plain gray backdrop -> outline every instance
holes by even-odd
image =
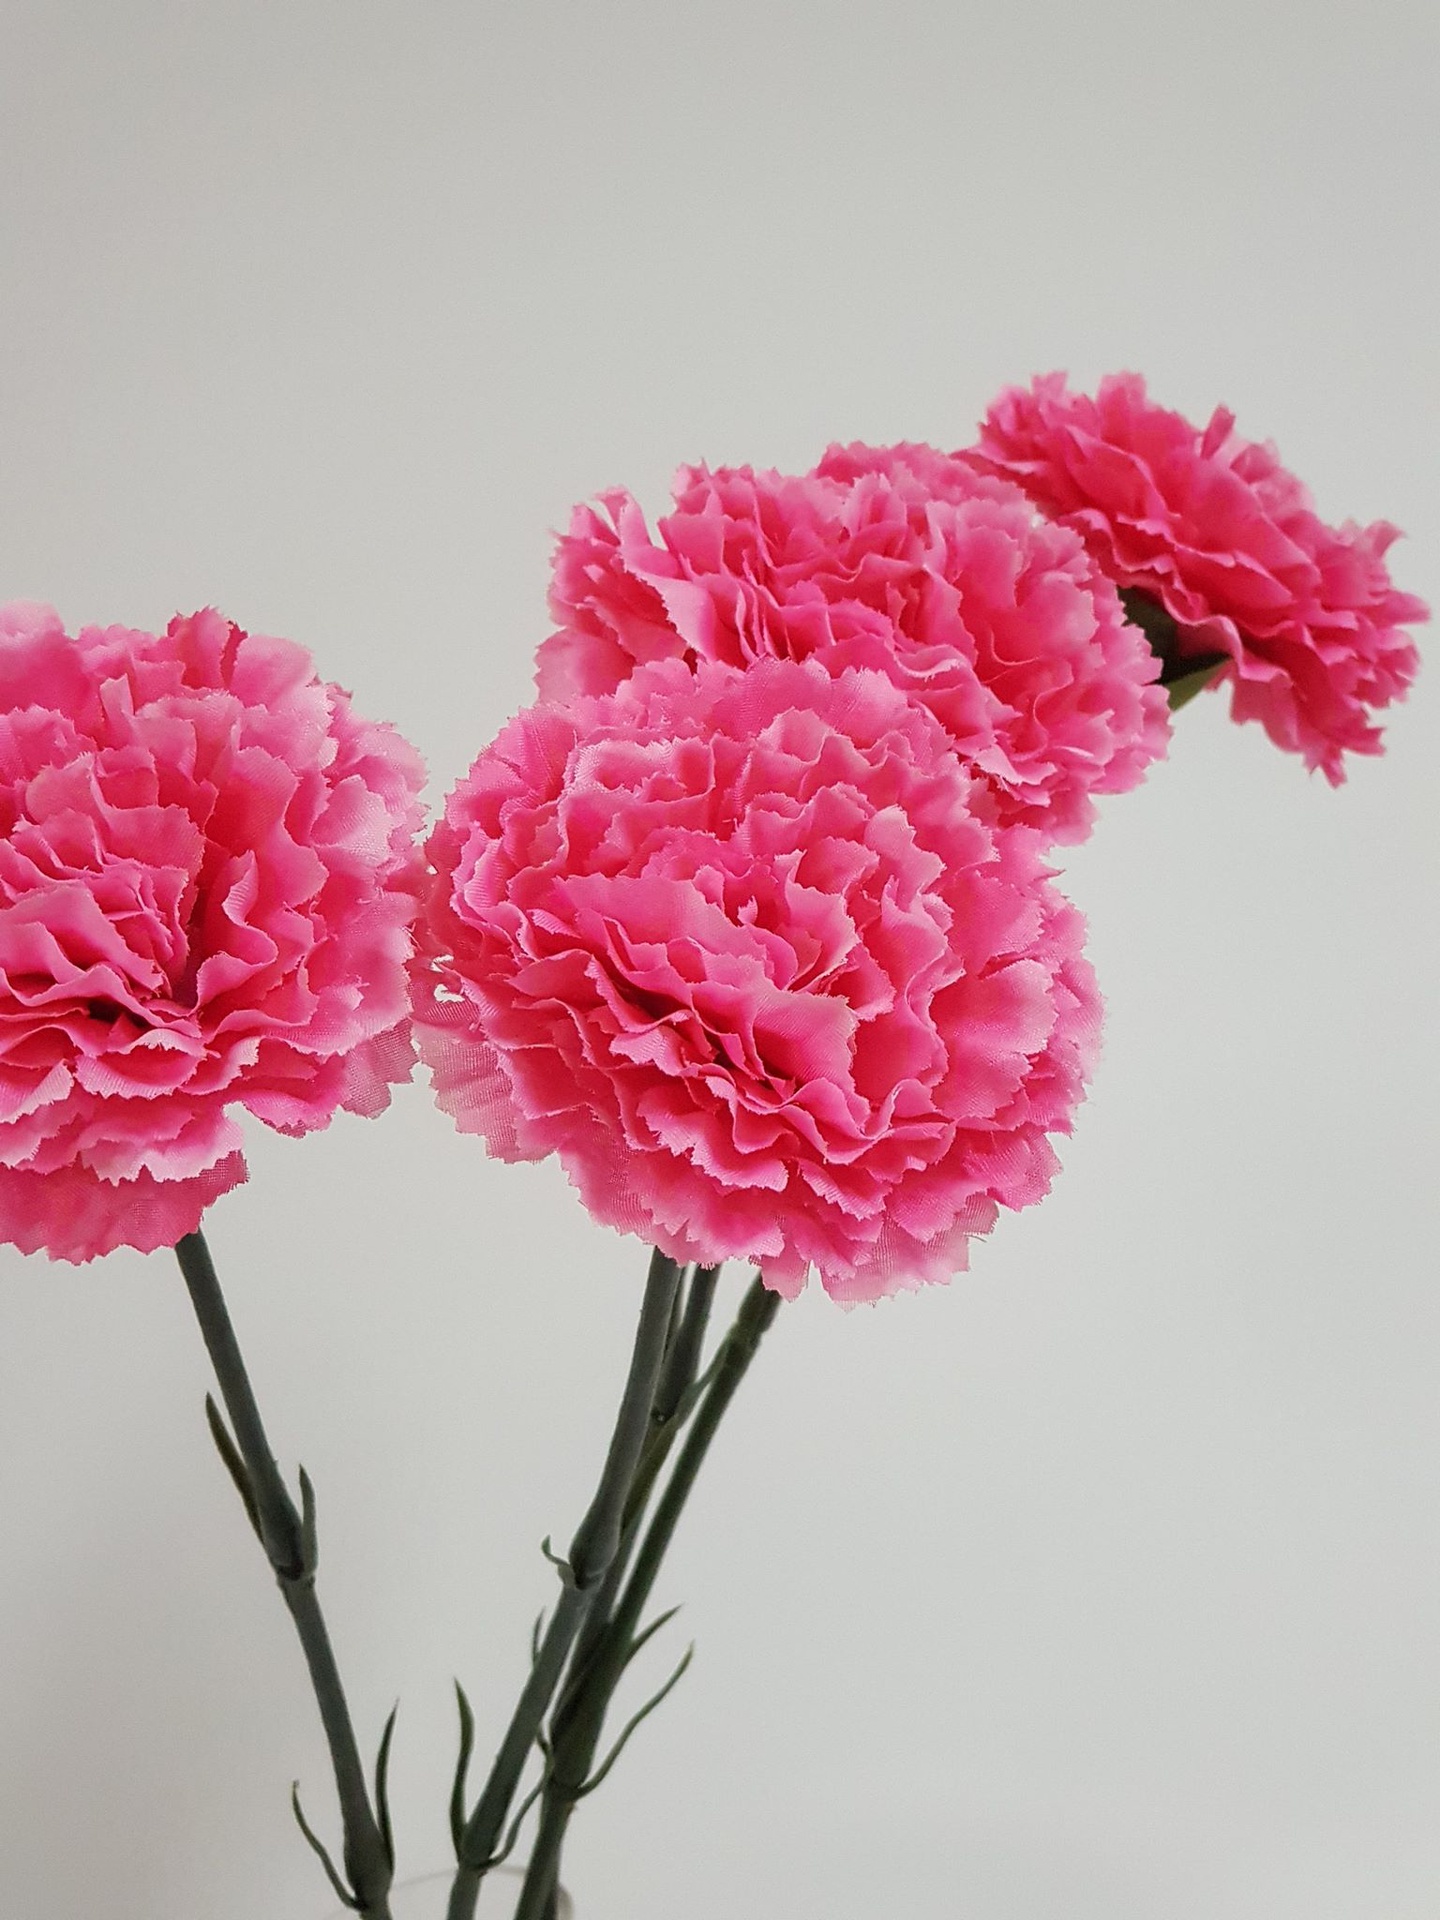
[[[1397,520],[1399,582],[1438,599],[1436,13],[1428,4],[758,4],[380,4],[378,0],[3,0],[0,26],[0,597],[52,600],[68,621],[157,625],[200,604],[304,643],[368,716],[393,718],[429,759],[433,804],[529,692],[552,534],[578,499],[620,482],[656,512],[682,459],[805,468],[833,437],[963,444],[996,389],[1058,365],[1083,384],[1126,366],[1195,418],[1222,400],[1311,484],[1325,517]],[[1107,1048],[1052,1197],[1000,1226],[956,1284],[845,1315],[817,1293],[785,1310],[714,1454],[657,1599],[686,1602],[649,1671],[696,1639],[695,1666],[576,1823],[566,1874],[590,1920],[1430,1920],[1440,1908],[1440,1416],[1435,1213],[1437,700],[1434,668],[1389,724],[1388,749],[1335,793],[1212,698],[1182,715],[1171,755],[1064,863],[1108,1002]],[[442,1866],[457,1673],[491,1745],[523,1675],[530,1619],[553,1589],[539,1539],[567,1537],[592,1487],[628,1350],[645,1251],[590,1224],[556,1168],[494,1167],[435,1111],[418,1079],[386,1115],[295,1144],[255,1129],[251,1178],[207,1223],[279,1452],[319,1487],[323,1591],[367,1743],[400,1698],[394,1777],[404,1872]],[[288,1622],[203,1429],[206,1366],[172,1259],[122,1255],[76,1270],[0,1252],[0,1914],[22,1920],[317,1920],[332,1902],[287,1810],[292,1777],[333,1834],[327,1763]]]

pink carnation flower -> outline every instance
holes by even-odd
[[[1259,719],[1277,744],[1299,752],[1336,785],[1344,779],[1343,752],[1379,753],[1382,740],[1368,713],[1403,695],[1417,672],[1418,654],[1403,626],[1429,617],[1424,602],[1393,588],[1383,557],[1399,531],[1386,522],[1332,528],[1317,518],[1307,489],[1281,466],[1273,446],[1242,440],[1228,411],[1219,407],[1204,430],[1148,401],[1142,378],[1123,373],[1103,379],[1094,398],[1067,392],[1063,373],[1003,393],[986,416],[974,458],[981,470],[1017,481],[1038,505],[1078,530],[1116,585],[1147,597],[1132,608],[1174,653],[1170,666],[1224,661],[1236,720]]]
[[[1047,1134],[1069,1129],[1098,1032],[1099,1005],[1076,912],[1051,888],[1032,833],[994,830],[973,811],[974,786],[935,721],[878,672],[763,659],[748,670],[667,660],[639,669],[612,694],[530,709],[511,723],[458,784],[430,843],[437,878],[420,932],[416,1032],[442,1107],[504,1160],[558,1154],[592,1215],[686,1262],[754,1258],[773,1289],[795,1295],[812,1264],[829,1293],[850,1302],[950,1277],[1001,1204],[1019,1209],[1044,1195],[1057,1164]]]
[[[539,650],[538,685],[546,700],[611,691],[641,663],[663,657],[745,664],[761,658],[819,659],[832,674],[854,666],[878,669],[937,718],[979,783],[974,806],[996,824],[1030,824],[1056,842],[1082,839],[1094,816],[1090,794],[1131,788],[1166,746],[1169,715],[1153,655],[1075,536],[1040,519],[1017,488],[978,476],[963,462],[918,445],[879,449],[832,447],[812,474],[796,478],[742,469],[681,468],[673,507],[652,539],[638,505],[621,490],[602,496],[602,511],[581,506],[557,549],[550,609],[560,628]]]
[[[78,1262],[125,1244],[148,1252],[194,1231],[208,1202],[246,1178],[232,1102],[292,1135],[326,1124],[338,1107],[375,1114],[410,1068],[405,965],[418,894],[419,758],[391,728],[359,721],[343,691],[317,681],[308,654],[288,641],[247,635],[210,609],[172,622],[164,636],[93,627],[70,639],[52,610],[19,604],[0,613],[0,1240]]]

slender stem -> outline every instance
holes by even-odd
[[[682,1399],[694,1384],[720,1271],[720,1267],[696,1268],[686,1291],[683,1310],[678,1316],[664,1357],[651,1412],[651,1429],[641,1453],[625,1502],[621,1541],[575,1643],[557,1714],[558,1721],[605,1633],[627,1568],[646,1504],[678,1430]]]
[[[757,1277],[745,1294],[721,1353],[714,1377],[696,1411],[671,1476],[641,1545],[634,1568],[616,1610],[609,1652],[616,1679],[627,1648],[714,1435],[781,1304],[781,1298]]]
[[[343,1824],[345,1869],[360,1913],[370,1920],[390,1920],[389,1894],[394,1866],[372,1804],[340,1673],[315,1589],[316,1569],[312,1496],[302,1473],[306,1513],[298,1511],[282,1477],[263,1424],[207,1244],[199,1231],[183,1237],[174,1247],[234,1433],[260,1539],[293,1619],[308,1668],[330,1753]]]
[[[598,1585],[618,1549],[625,1501],[649,1426],[658,1377],[665,1357],[666,1336],[682,1272],[675,1262],[657,1252],[652,1257],[629,1372],[606,1459],[594,1499],[574,1537],[568,1558],[576,1587],[589,1591]]]
[[[713,1376],[699,1401],[671,1475],[639,1547],[635,1565],[583,1670],[576,1668],[573,1686],[552,1726],[552,1771],[543,1800],[540,1825],[515,1920],[548,1920],[557,1886],[560,1852],[569,1818],[593,1763],[608,1705],[630,1656],[640,1616],[714,1435],[779,1307],[781,1299],[757,1277],[745,1295],[718,1354]]]
[[[558,1896],[560,1855],[575,1800],[558,1793],[547,1791],[542,1800],[541,1813],[536,1836],[514,1920],[553,1920]]]
[[[657,1251],[651,1261],[629,1370],[607,1456],[593,1500],[573,1538],[560,1597],[482,1793],[462,1832],[459,1863],[449,1902],[448,1920],[473,1920],[481,1881],[489,1868],[531,1748],[539,1732],[577,1635],[620,1547],[626,1501],[649,1426],[681,1274],[680,1266]]]
[[[691,1278],[677,1329],[667,1352],[657,1388],[652,1418],[656,1424],[673,1419],[682,1396],[696,1377],[705,1334],[718,1283],[720,1269],[719,1265],[697,1268]]]

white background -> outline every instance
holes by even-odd
[[[428,756],[437,798],[528,693],[551,535],[577,499],[619,481],[656,511],[679,460],[808,466],[832,437],[962,444],[1000,385],[1060,365],[1082,384],[1125,366],[1197,419],[1221,399],[1310,482],[1327,517],[1398,520],[1400,583],[1438,600],[1436,14],[1425,4],[1091,4],[382,5],[376,0],[4,0],[0,42],[0,596],[53,600],[68,620],[156,625],[201,603],[306,644],[367,715],[393,718]],[[1434,668],[1389,727],[1389,750],[1336,793],[1210,699],[1183,714],[1170,759],[1066,863],[1109,1005],[1107,1050],[1052,1197],[1000,1227],[956,1284],[846,1315],[817,1294],[784,1311],[713,1457],[657,1599],[688,1603],[652,1656],[699,1641],[693,1670],[577,1820],[566,1871],[587,1920],[1431,1920],[1440,1907],[1440,1414],[1435,1233],[1437,699]],[[557,1170],[491,1167],[414,1085],[385,1117],[296,1145],[255,1131],[251,1184],[214,1208],[208,1227],[279,1451],[319,1486],[323,1593],[368,1743],[397,1695],[396,1797],[405,1871],[443,1865],[455,1673],[492,1742],[522,1676],[530,1618],[553,1590],[538,1540],[568,1535],[591,1489],[627,1353],[645,1253],[588,1223]],[[171,1259],[122,1255],[77,1271],[4,1250],[0,1271],[0,1914],[27,1920],[313,1920],[331,1901],[286,1808],[292,1776],[333,1833],[327,1765],[287,1620],[203,1430],[204,1357]]]

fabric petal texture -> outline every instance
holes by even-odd
[[[341,1107],[374,1114],[411,1070],[406,968],[420,889],[420,759],[392,728],[361,721],[344,692],[317,679],[308,653],[289,641],[247,634],[211,609],[175,619],[161,636],[111,626],[68,636],[52,609],[25,604],[0,610],[0,1240],[77,1262],[123,1245],[150,1251],[195,1230],[208,1203],[246,1177],[235,1106],[293,1135],[324,1126]]]
[[[858,666],[883,673],[938,720],[975,781],[973,808],[993,824],[1030,826],[1055,843],[1084,839],[1095,817],[1091,795],[1132,788],[1168,744],[1169,718],[1157,660],[1077,534],[1045,520],[1017,487],[924,445],[872,446],[832,446],[810,473],[795,477],[743,468],[682,467],[670,509],[652,536],[637,502],[620,490],[577,510],[555,553],[550,605],[558,629],[540,648],[537,679],[542,700],[611,692],[639,666],[658,659],[715,660],[740,667],[762,659],[816,660],[834,675]]]
[[[1046,1192],[1057,1163],[1049,1136],[1069,1130],[1098,1038],[1100,1008],[1077,913],[1053,888],[1036,832],[994,825],[983,786],[960,762],[942,725],[880,670],[764,657],[747,666],[665,657],[634,668],[610,691],[540,704],[513,720],[458,784],[429,843],[434,877],[417,936],[415,1033],[442,1107],[505,1160],[558,1155],[592,1215],[683,1260],[755,1259],[769,1285],[792,1296],[813,1270],[831,1295],[848,1303],[951,1277],[1002,1206],[1027,1206]]]
[[[1235,432],[1233,415],[1219,407],[1203,429],[1150,401],[1141,377],[1126,372],[1103,379],[1093,397],[1068,391],[1064,374],[1054,373],[1001,394],[982,423],[978,445],[963,458],[985,475],[1017,483],[1040,508],[1077,533],[1116,586],[1148,595],[1174,623],[1180,661],[1222,662],[1217,679],[1230,682],[1234,718],[1259,721],[1273,740],[1338,784],[1345,778],[1344,755],[1379,753],[1383,743],[1372,714],[1405,694],[1418,669],[1418,653],[1406,628],[1429,618],[1425,603],[1393,586],[1384,557],[1399,531],[1387,522],[1332,527],[1319,520],[1306,487],[1282,466],[1273,445],[1249,442]]]

